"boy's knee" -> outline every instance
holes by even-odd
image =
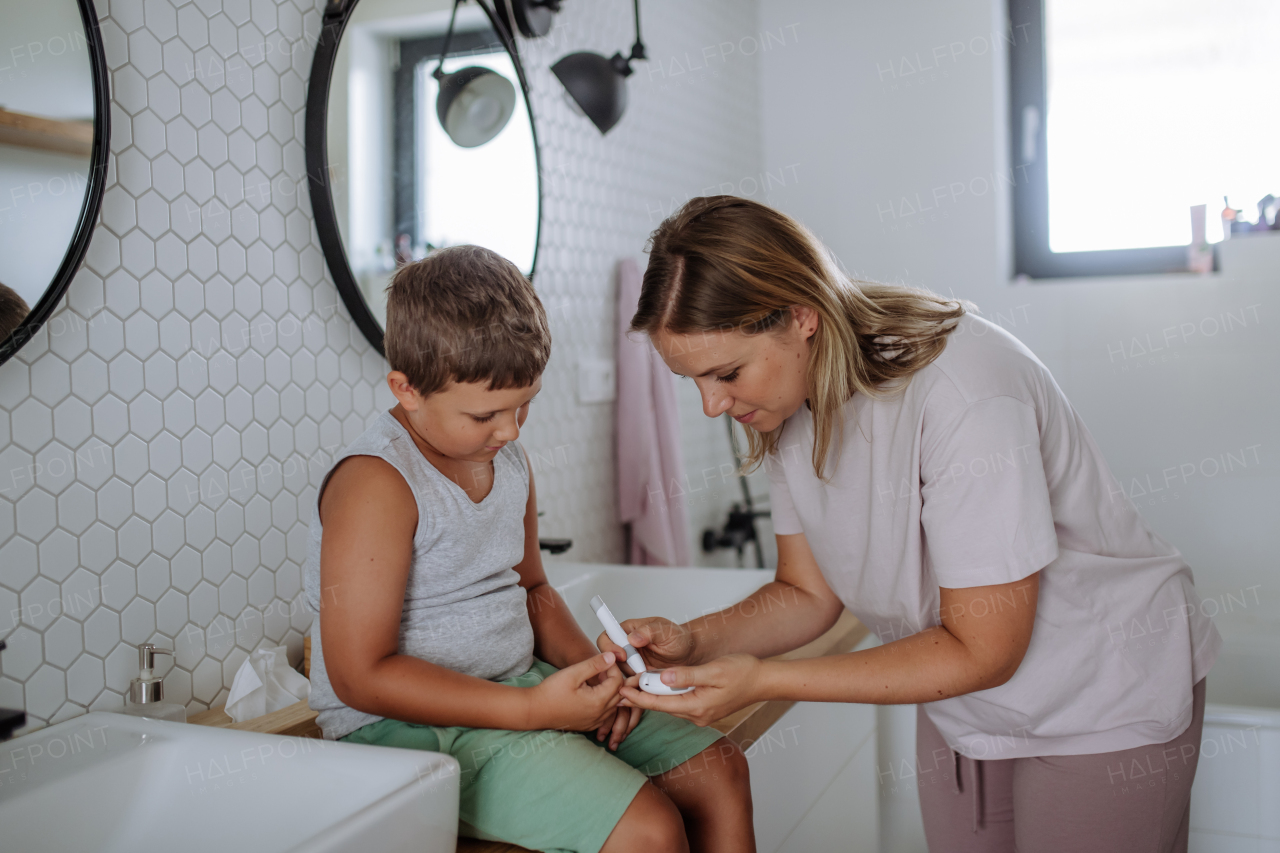
[[[742,785],[749,786],[750,776],[749,765],[746,757],[738,745],[727,738],[722,738],[709,748],[717,751],[717,755],[723,767],[724,774],[729,782]]]
[[[645,851],[649,853],[688,851],[688,843],[681,814],[672,800],[650,783],[646,783],[637,794],[610,836],[601,853],[623,853],[627,851]]]

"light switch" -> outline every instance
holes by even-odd
[[[584,358],[579,361],[578,376],[578,402],[583,404],[614,401],[616,397],[616,366],[614,360],[608,359]]]

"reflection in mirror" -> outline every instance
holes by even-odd
[[[76,233],[89,185],[94,134],[95,90],[89,43],[77,0],[47,0],[43,2],[9,2],[0,3],[0,134],[0,341],[7,337],[52,286]]]
[[[536,250],[539,209],[539,187],[532,121],[516,66],[482,10],[471,6],[460,7],[442,70],[447,75],[471,66],[487,69],[511,82],[516,101],[511,117],[493,138],[474,147],[460,147],[446,132],[437,114],[439,83],[434,74],[443,49],[452,5],[444,0],[361,0],[354,8],[338,49],[329,94],[327,114],[328,173],[339,233],[356,283],[374,318],[385,329],[385,288],[398,264],[425,256],[435,249],[465,243],[480,244],[505,256],[527,274],[532,272]],[[483,123],[485,104],[478,104],[475,117]],[[501,125],[501,116],[489,118]]]

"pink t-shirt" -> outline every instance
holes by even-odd
[[[848,608],[886,643],[940,624],[939,589],[1006,584],[1041,571],[1037,615],[1029,648],[1016,674],[1005,685],[927,704],[924,709],[954,750],[975,759],[1110,752],[1173,739],[1192,721],[1192,686],[1208,673],[1222,640],[1200,606],[1190,569],[1177,550],[1151,532],[1116,481],[1088,431],[1044,365],[1017,339],[983,318],[965,315],[935,362],[914,374],[903,394],[879,401],[857,393],[845,406],[843,435],[834,435],[824,485],[812,469],[813,420],[805,405],[784,423],[777,454],[766,461],[771,483],[772,519],[776,534],[804,533],[827,582]],[[1009,598],[986,602],[992,612],[1011,605]]]

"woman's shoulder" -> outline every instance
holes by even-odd
[[[935,393],[926,396],[963,405],[995,397],[1013,397],[1029,402],[1043,391],[1046,381],[1053,382],[1049,371],[1030,349],[1004,327],[974,314],[965,314],[948,338],[944,350],[932,363],[918,372],[912,379]]]

